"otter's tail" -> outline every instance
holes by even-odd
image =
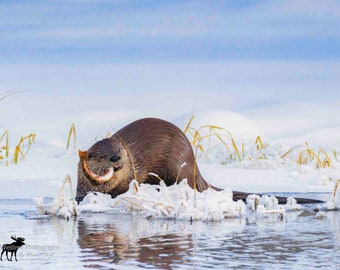
[[[252,193],[248,193],[236,191],[233,191],[233,200],[235,201],[239,200],[246,201],[246,200],[248,196],[254,194]],[[296,203],[303,204],[322,203],[324,203],[324,201],[314,199],[304,198],[295,198],[294,196],[294,199],[298,202]],[[287,197],[278,196],[274,196],[278,199],[279,204],[286,204],[287,200]]]

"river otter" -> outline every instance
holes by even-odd
[[[210,184],[203,178],[197,166],[193,150],[191,145],[185,134],[179,128],[173,124],[163,120],[154,118],[144,118],[131,123],[120,130],[112,136],[97,142],[86,151],[79,151],[80,161],[78,167],[78,178],[76,199],[79,203],[89,191],[95,191],[110,194],[113,198],[127,191],[130,183],[134,178],[140,183],[159,184],[160,179],[164,180],[165,184],[169,186],[186,178],[190,187],[200,192],[210,188],[219,191],[221,189]],[[246,199],[249,193],[233,191],[233,200]],[[285,203],[287,198],[279,197],[279,203]],[[298,201],[304,203],[316,202],[317,201],[306,199],[307,201]]]

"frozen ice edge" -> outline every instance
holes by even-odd
[[[282,217],[287,212],[302,210],[302,206],[298,204],[294,198],[288,197],[286,205],[279,205],[277,199],[273,196],[265,196],[252,195],[248,196],[246,203],[242,201],[233,201],[232,196],[232,190],[228,189],[217,191],[210,189],[200,193],[192,189],[188,184],[186,178],[179,183],[171,186],[167,186],[162,182],[158,185],[140,184],[135,180],[131,181],[128,191],[113,199],[109,195],[91,191],[77,207],[73,198],[69,198],[65,195],[55,199],[53,203],[44,205],[42,198],[34,198],[35,203],[41,216],[48,215],[66,219],[86,213],[107,213],[141,215],[148,219],[166,219],[196,221],[214,222],[229,218],[238,218],[252,216],[264,217],[268,215]]]

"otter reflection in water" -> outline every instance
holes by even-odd
[[[138,217],[128,216],[119,216],[120,221],[114,222],[104,222],[96,220],[95,223],[88,223],[87,220],[79,220],[78,225],[78,232],[79,236],[77,241],[83,255],[82,260],[88,267],[92,266],[95,267],[103,263],[123,264],[127,261],[132,260],[137,262],[141,265],[153,265],[158,268],[169,269],[174,265],[179,265],[187,263],[192,256],[193,249],[193,237],[191,233],[182,233],[177,229],[182,227],[174,222],[171,224],[158,221],[139,220]],[[184,226],[190,226],[190,224],[185,224]]]

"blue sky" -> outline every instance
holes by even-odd
[[[340,60],[340,34],[338,28],[340,20],[340,3],[336,1],[215,1],[130,1],[126,0],[68,1],[0,1],[0,23],[1,27],[0,54],[1,62],[20,63],[92,63],[141,62],[225,61],[240,60]]]
[[[55,91],[59,92],[78,91],[90,91],[97,85],[101,88],[96,91],[120,91],[146,90],[151,80],[155,79],[160,86],[158,91],[168,91],[181,88],[189,91],[214,89],[218,91],[234,91],[235,95],[252,91],[255,96],[270,92],[269,96],[273,99],[283,91],[301,92],[298,96],[302,99],[306,91],[315,97],[326,90],[331,97],[338,97],[340,50],[340,2],[308,0],[292,1],[248,1],[244,0],[232,1],[193,1],[81,0],[57,1],[22,0],[10,1],[2,0],[0,6],[0,92],[17,87],[39,91]]]

